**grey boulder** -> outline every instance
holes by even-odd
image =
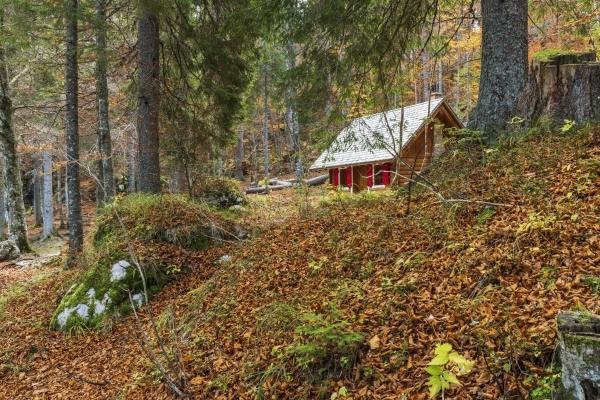
[[[15,241],[12,240],[0,241],[0,261],[14,260],[20,256],[20,251]]]

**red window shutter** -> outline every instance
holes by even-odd
[[[391,164],[389,163],[384,163],[383,167],[382,178],[382,183],[387,186],[388,185],[390,184],[390,176]]]
[[[338,169],[336,168],[328,170],[330,171],[330,183],[334,186],[338,186],[339,182],[339,180]]]
[[[373,165],[371,164],[368,165],[367,174],[367,185],[368,187],[372,187],[373,185]]]
[[[346,175],[346,184],[348,188],[351,188],[352,186],[352,169],[353,168],[349,167],[345,169]]]

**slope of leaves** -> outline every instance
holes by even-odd
[[[329,398],[334,393],[346,393],[356,399],[427,399],[427,365],[437,344],[449,342],[458,353],[475,362],[473,372],[461,379],[463,384],[445,395],[450,398],[523,398],[547,372],[556,340],[555,317],[561,309],[583,309],[600,313],[600,302],[589,277],[600,277],[600,176],[600,132],[597,128],[569,134],[538,134],[511,138],[492,150],[469,145],[456,147],[432,167],[428,177],[446,198],[467,199],[505,204],[501,206],[459,202],[446,204],[424,189],[412,194],[411,214],[406,216],[407,197],[357,197],[353,200],[333,201],[312,210],[308,217],[292,216],[251,241],[201,252],[171,248],[159,249],[192,270],[162,290],[149,305],[155,314],[174,313],[176,328],[162,327],[165,337],[176,337],[191,391],[197,398]],[[0,379],[5,398],[57,397],[70,398],[166,398],[169,392],[139,350],[136,340],[138,330],[131,317],[115,324],[112,331],[69,337],[48,330],[46,325],[57,300],[69,285],[71,271],[34,285],[25,301],[9,301],[4,310],[9,317],[0,321],[2,343]],[[305,365],[298,364],[290,348],[318,346],[319,370],[312,375]],[[333,348],[336,367],[322,356],[326,348]],[[228,264],[214,263],[225,251],[232,257]],[[349,341],[353,343],[351,355],[338,352]],[[319,324],[297,328],[313,320]],[[328,317],[333,304],[336,318]],[[361,346],[353,345],[363,336]]]

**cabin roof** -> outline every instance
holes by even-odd
[[[357,118],[351,121],[349,125],[343,128],[327,150],[322,153],[309,169],[319,169],[392,160],[400,151],[421,128],[430,115],[434,115],[445,101],[442,97],[437,99]],[[404,127],[400,141],[400,127],[402,115],[402,109],[404,109]]]

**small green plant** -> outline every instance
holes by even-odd
[[[572,129],[575,125],[575,121],[566,119],[565,118],[564,123],[560,129],[561,132],[563,133],[567,133],[572,130]]]
[[[593,294],[600,294],[600,277],[596,276],[588,275],[583,278],[583,283],[588,286]]]
[[[541,277],[545,287],[549,288],[553,287],[556,281],[557,277],[557,271],[555,268],[549,267],[542,267],[540,270]]]
[[[356,361],[360,347],[364,341],[364,334],[352,330],[349,322],[345,320],[336,305],[330,303],[328,312],[324,314],[305,312],[299,315],[300,322],[295,331],[297,336],[294,344],[287,347],[285,354],[293,359],[298,367],[303,370],[321,376],[328,374],[339,374],[350,369]]]
[[[529,393],[529,399],[534,400],[544,400],[551,399],[558,381],[560,380],[560,373],[555,373],[542,378],[537,381],[537,385]]]
[[[259,332],[282,332],[291,329],[296,325],[297,321],[298,310],[293,305],[283,302],[275,302],[261,309],[257,314],[256,325]]]
[[[516,232],[518,236],[519,235],[527,233],[531,233],[535,231],[548,231],[552,229],[552,227],[556,221],[556,217],[552,215],[545,216],[540,213],[533,212],[528,214],[527,220],[519,225]]]
[[[494,208],[490,207],[484,207],[478,214],[476,218],[477,224],[480,225],[484,225],[495,215],[495,211]]]
[[[308,264],[308,266],[313,273],[317,273],[321,271],[321,270],[325,265],[329,259],[325,256],[321,256],[318,260],[311,260]]]
[[[348,396],[348,389],[344,386],[343,386],[336,391],[330,396],[330,400],[337,400],[343,398],[347,398]]]
[[[452,350],[452,345],[448,343],[437,345],[434,351],[435,356],[429,363],[425,370],[430,376],[428,382],[430,398],[433,398],[440,394],[444,397],[444,392],[449,389],[454,385],[461,385],[458,377],[470,373],[474,366],[474,362],[467,359],[458,353]]]

